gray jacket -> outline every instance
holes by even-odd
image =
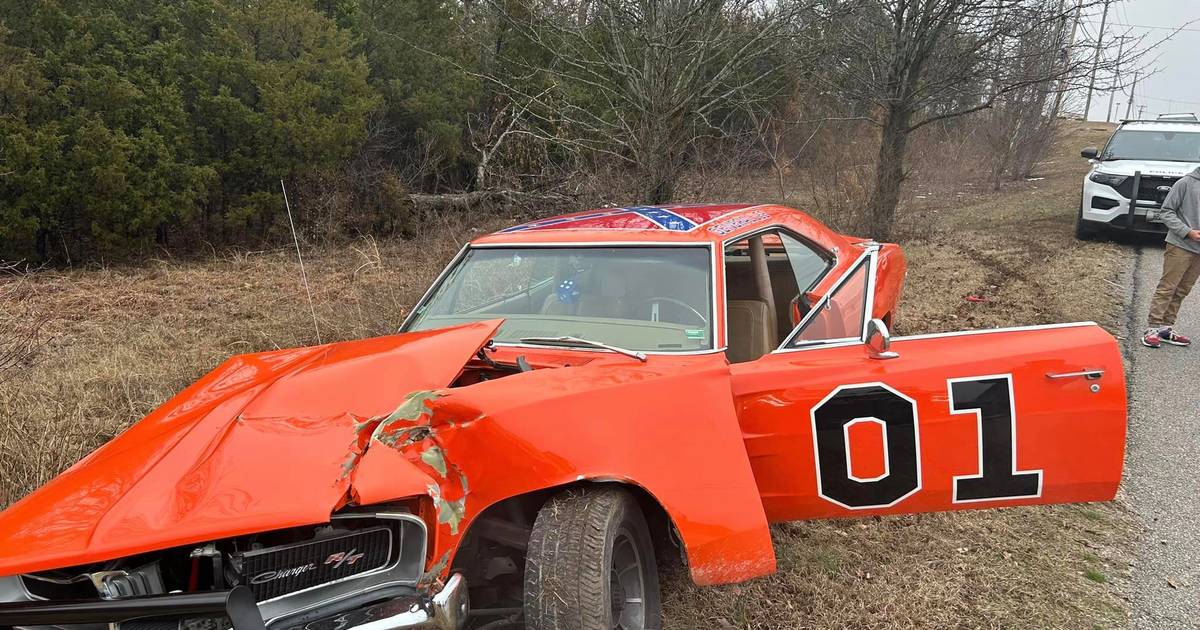
[[[1167,226],[1169,232],[1165,242],[1200,255],[1200,241],[1191,240],[1187,237],[1191,230],[1200,229],[1200,166],[1177,181],[1166,196],[1161,209],[1157,210],[1153,218]]]

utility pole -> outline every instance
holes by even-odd
[[[1093,66],[1088,89],[1084,112],[1084,119],[1087,120],[1089,114],[1100,58],[1103,40],[1104,32],[1111,2],[1111,0],[1105,0],[1101,23],[1097,37],[1093,62]]]
[[[1113,83],[1110,87],[1108,104],[1106,118],[1106,122],[1111,122],[1113,111],[1113,103],[1116,90],[1120,83],[1120,68],[1126,36],[1122,35],[1119,39],[1119,46],[1117,59],[1113,74]]]
[[[1143,104],[1138,106],[1138,120],[1142,119],[1146,105]]]
[[[1064,76],[1059,82],[1051,115],[1051,121],[1056,120],[1059,114],[1066,89],[1067,81],[1065,74],[1070,64],[1070,58],[1079,25],[1082,0],[1076,0],[1072,23],[1071,35],[1061,53]],[[1061,12],[1065,5],[1065,0],[1061,0],[1059,7]],[[1062,28],[1065,32],[1065,21]],[[1066,19],[1065,12],[1062,18]],[[1086,112],[1084,118],[1086,119]]]
[[[1135,94],[1140,71],[1135,71],[1134,79],[1132,85],[1126,112],[1127,120],[1130,116],[1135,97]],[[1141,112],[1145,107],[1144,105],[1139,107],[1139,120],[1141,117]]]

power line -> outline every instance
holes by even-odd
[[[1173,27],[1141,25],[1113,22],[1107,22],[1108,25],[1117,26],[1122,26],[1132,28],[1163,30],[1190,32],[1200,32],[1200,28]],[[1084,20],[1087,22],[1095,23],[1095,20]]]
[[[1170,99],[1150,96],[1143,94],[1138,98],[1153,100],[1161,102],[1195,105],[1200,106],[1200,102],[1190,101],[1179,99]]]

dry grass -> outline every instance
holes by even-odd
[[[1115,503],[793,524],[774,528],[780,571],[776,576],[737,586],[698,590],[676,574],[668,579],[666,606],[669,628],[1083,628],[1124,626],[1124,605],[1110,584],[1127,571],[1131,521],[1121,504]],[[292,251],[220,254],[207,261],[154,261],[144,266],[41,272],[1,291],[0,315],[23,317],[37,312],[51,317],[44,331],[53,337],[40,362],[0,387],[0,507],[14,501],[129,425],[232,353],[314,343],[315,339]],[[945,177],[923,179],[912,187],[901,232],[911,265],[901,323],[902,333],[1091,319],[1117,330],[1122,291],[1115,283],[1122,268],[1122,248],[1109,244],[1078,244],[1070,236],[1082,164],[1073,151],[1104,134],[1075,125],[1041,181],[1012,183],[999,193],[984,192],[989,186]],[[381,243],[369,241],[307,254],[308,269],[325,341],[390,333],[462,240],[509,221],[493,220],[442,224],[421,240]],[[714,188],[699,196],[774,199],[773,182],[766,176],[748,188],[743,178],[735,195]],[[803,206],[807,181],[798,173],[792,203]],[[965,295],[983,296],[985,302],[967,302]]]
[[[672,575],[665,604],[669,628],[756,628],[1069,628],[1122,627],[1126,621],[1122,602],[1105,586],[1087,578],[1087,570],[1108,573],[1126,572],[1124,513],[1112,506],[1056,506],[790,524],[772,528],[780,570],[776,575],[741,585],[702,589],[690,585],[682,575]]]

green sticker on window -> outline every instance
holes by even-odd
[[[691,339],[703,339],[705,335],[705,329],[685,329],[686,338]]]

